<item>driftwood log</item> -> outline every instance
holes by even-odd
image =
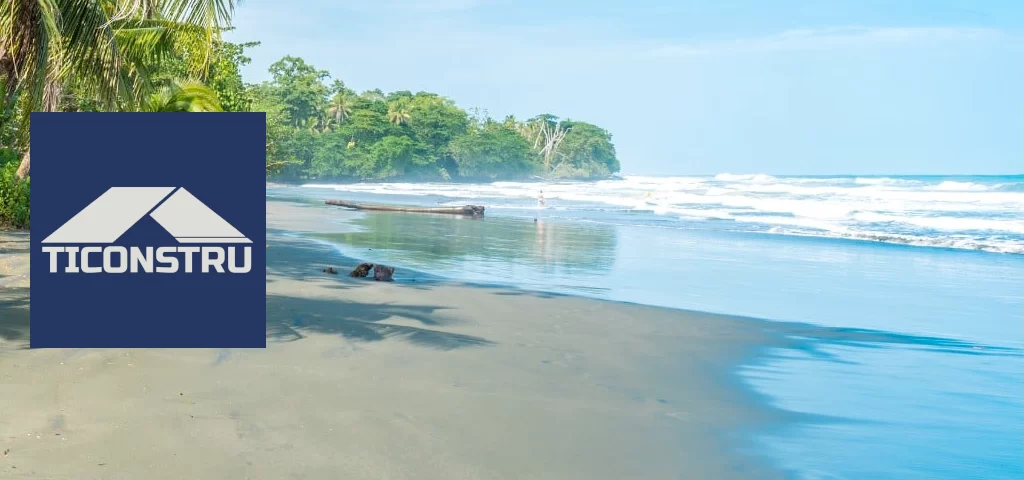
[[[425,213],[450,214],[476,216],[484,216],[485,206],[469,205],[454,207],[410,207],[353,203],[341,200],[325,200],[325,204],[361,210],[384,211],[415,213]]]

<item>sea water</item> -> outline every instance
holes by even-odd
[[[482,204],[488,208],[484,219],[426,215],[371,213],[358,216],[350,233],[322,236],[345,254],[473,282],[508,284],[530,289],[827,326],[841,333],[808,349],[771,351],[756,364],[740,368],[743,378],[779,408],[810,414],[817,420],[758,435],[753,444],[799,478],[962,478],[1024,478],[1024,235],[1024,177],[781,177],[725,174],[712,177],[635,177],[591,183],[389,184],[312,185],[299,188],[268,188],[268,197],[316,203],[326,197],[381,203],[436,205]],[[842,329],[867,329],[891,333],[898,341],[871,343],[843,342]],[[547,208],[537,208],[536,196],[542,189]]]

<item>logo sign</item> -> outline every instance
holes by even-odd
[[[31,123],[32,184],[31,299],[31,348],[166,347],[265,347],[265,115],[256,113],[32,113]]]

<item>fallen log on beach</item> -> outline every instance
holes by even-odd
[[[414,213],[424,213],[447,214],[478,216],[484,216],[485,206],[469,205],[454,207],[410,207],[353,203],[341,200],[325,200],[325,204],[344,207],[359,210],[385,211]]]

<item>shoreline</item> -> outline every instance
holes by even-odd
[[[28,350],[28,277],[0,291],[0,388],[14,392],[0,421],[0,470],[18,477],[191,478],[281,478],[297,474],[316,478],[793,478],[757,444],[764,433],[830,419],[781,410],[744,380],[740,368],[769,361],[775,348],[814,351],[817,345],[833,342],[911,343],[938,339],[762,320],[444,280],[380,283],[343,275],[358,262],[302,234],[311,231],[343,231],[353,215],[268,200],[267,305],[267,350],[135,350]],[[26,234],[0,255],[0,280],[17,277],[27,265]],[[327,265],[341,267],[341,275],[326,275],[319,270]]]
[[[676,321],[690,322],[698,319],[705,329],[719,322],[728,322],[727,330],[735,328],[748,331],[741,333],[735,330],[729,334],[747,338],[733,340],[703,365],[701,393],[717,404],[739,409],[731,418],[718,418],[721,424],[700,434],[705,442],[715,440],[717,447],[713,456],[723,469],[719,472],[707,472],[705,478],[792,478],[792,474],[782,470],[756,446],[749,435],[786,427],[799,419],[808,420],[813,416],[781,410],[771,406],[767,398],[745,383],[738,371],[741,366],[756,364],[769,349],[793,347],[796,341],[787,335],[805,329],[798,327],[789,333],[785,323],[735,316],[686,310],[552,292],[524,289],[509,284],[465,282],[396,265],[399,276],[394,283],[382,284],[365,279],[351,279],[345,276],[349,269],[362,262],[375,262],[371,255],[357,257],[346,255],[330,241],[308,237],[312,234],[352,232],[349,220],[364,213],[341,210],[319,210],[302,203],[268,200],[268,241],[273,249],[276,241],[307,243],[310,250],[317,252],[315,260],[310,257],[312,276],[368,288],[381,287],[388,288],[439,289],[448,292],[463,291],[511,297],[526,297],[531,299],[578,302],[604,312],[606,308],[622,309],[634,315],[655,312]],[[668,412],[666,416],[678,421],[693,422],[697,412]],[[319,274],[318,267],[341,266],[337,276]],[[670,476],[693,474],[690,470],[681,469]],[[616,478],[595,472],[596,478]],[[665,399],[653,399],[657,404],[666,405]],[[273,266],[268,253],[268,275]],[[276,208],[282,208],[288,212],[271,213]],[[578,478],[570,473],[563,478]],[[806,325],[811,330],[820,328]],[[315,229],[305,228],[315,224]]]
[[[891,182],[851,183],[863,177],[767,177],[766,182],[737,178],[719,180],[715,177],[681,177],[688,180],[673,181],[676,177],[627,177],[616,183],[588,182],[562,182],[548,186],[549,207],[566,210],[566,215],[609,220],[609,224],[679,228],[690,230],[724,231],[823,242],[837,241],[851,244],[917,247],[949,252],[964,251],[1024,255],[1024,239],[1020,227],[1005,217],[1011,205],[1020,202],[1018,189],[1011,188],[1016,180],[1007,177],[1003,183],[977,184],[971,182],[996,182],[999,176],[930,177],[883,177]],[[419,199],[451,205],[479,202],[491,209],[529,210],[538,191],[534,182],[511,182],[451,184],[428,182],[319,182],[266,187],[281,195],[293,194],[305,198],[342,198],[346,200],[417,205]],[[913,212],[896,216],[875,203],[863,207],[868,212],[858,216],[835,205],[844,202],[880,201],[875,198],[903,199],[914,204]],[[925,202],[937,195],[953,204],[952,210],[932,207]],[[969,205],[980,201],[993,211],[975,211]],[[705,195],[706,189],[716,190],[716,195]],[[846,182],[833,187],[831,181]]]
[[[660,478],[686,476],[705,478],[787,478],[766,459],[739,454],[736,445],[748,427],[778,424],[788,415],[736,390],[720,376],[774,335],[737,318],[508,289],[446,284],[387,284],[320,273],[321,264],[345,262],[338,251],[304,240],[272,234],[267,256],[267,350],[28,349],[28,290],[5,287],[0,306],[0,385],[10,394],[0,426],[0,469],[17,477],[192,478],[279,478],[302,473],[308,478]],[[0,261],[23,258],[25,253],[0,254]],[[667,386],[661,381],[668,376],[678,380]],[[0,275],[20,274],[9,268]]]
[[[794,355],[807,355],[827,361],[831,357],[830,348],[859,345],[871,348],[933,348],[970,355],[983,351],[989,355],[1017,357],[1023,353],[1018,348],[949,337],[922,335],[897,330],[843,327],[779,318],[763,318],[601,298],[576,293],[550,292],[511,284],[460,280],[406,268],[399,264],[387,263],[403,272],[413,271],[412,281],[487,289],[510,289],[530,295],[584,299],[629,307],[653,308],[675,312],[685,315],[708,316],[741,321],[742,327],[760,330],[768,335],[743,346],[745,351],[709,374],[741,401],[772,416],[772,420],[751,422],[720,433],[730,437],[728,455],[744,454],[748,460],[762,462],[773,467],[772,474],[799,479],[800,466],[780,457],[778,452],[768,448],[768,443],[784,438],[790,433],[832,424],[857,423],[848,418],[781,407],[777,391],[770,393],[757,384],[758,372]],[[360,252],[353,246],[346,250],[331,241],[307,236],[318,233],[355,232],[348,223],[367,212],[327,210],[319,212],[325,221],[339,221],[347,227],[331,232],[312,230],[301,232],[290,230],[291,234],[329,249],[329,254],[355,265],[362,262],[379,262],[371,252]],[[316,212],[318,205],[274,199],[268,201],[268,209],[272,203],[288,209],[292,214],[279,216],[283,218],[295,218],[294,211]],[[401,283],[411,280],[407,276],[396,280]],[[300,225],[278,225],[295,229]]]
[[[853,327],[842,324],[830,325],[808,320],[782,317],[767,318],[740,316],[726,312],[715,312],[731,318],[741,318],[751,323],[748,327],[766,329],[772,332],[771,340],[750,347],[745,356],[737,357],[731,366],[722,367],[719,380],[731,385],[734,393],[783,416],[770,423],[739,427],[732,432],[734,453],[739,452],[761,459],[768,459],[789,475],[798,476],[795,472],[807,472],[806,467],[817,462],[794,457],[792,452],[784,453],[777,448],[777,442],[790,446],[807,432],[835,428],[855,428],[862,413],[850,408],[850,417],[846,412],[806,401],[825,402],[827,395],[817,395],[815,400],[806,399],[803,405],[792,400],[807,392],[779,390],[780,375],[805,381],[814,376],[800,373],[800,369],[811,367],[819,370],[832,363],[837,368],[850,361],[856,362],[856,355],[848,356],[850,347],[878,351],[912,351],[920,349],[940,351],[971,357],[982,354],[988,357],[1019,357],[1023,352],[1015,346],[959,337],[914,333],[913,329]],[[345,258],[355,258],[353,265],[361,261],[377,262],[373,252],[350,245],[343,248],[335,243],[345,241],[337,236],[334,240],[311,239]],[[523,289],[528,292],[538,292],[536,288],[460,280],[441,276],[434,280],[441,283],[482,287]],[[669,306],[663,308],[690,314],[713,313]],[[282,202],[282,205],[296,205],[295,210],[316,211],[316,206]],[[814,365],[795,365],[793,358],[817,359]],[[349,222],[368,213],[349,212],[343,222]],[[541,293],[546,295],[574,297],[581,293]],[[623,305],[647,305],[617,300],[602,300]],[[801,388],[799,381],[793,380],[783,386]],[[334,218],[342,213],[325,213],[326,218]],[[784,364],[788,370],[772,372]],[[390,264],[408,272],[400,263]],[[734,299],[740,304],[746,300],[741,296]],[[824,380],[829,383],[851,380]],[[840,382],[834,387],[849,388]],[[895,365],[900,365],[899,358],[893,358]]]

